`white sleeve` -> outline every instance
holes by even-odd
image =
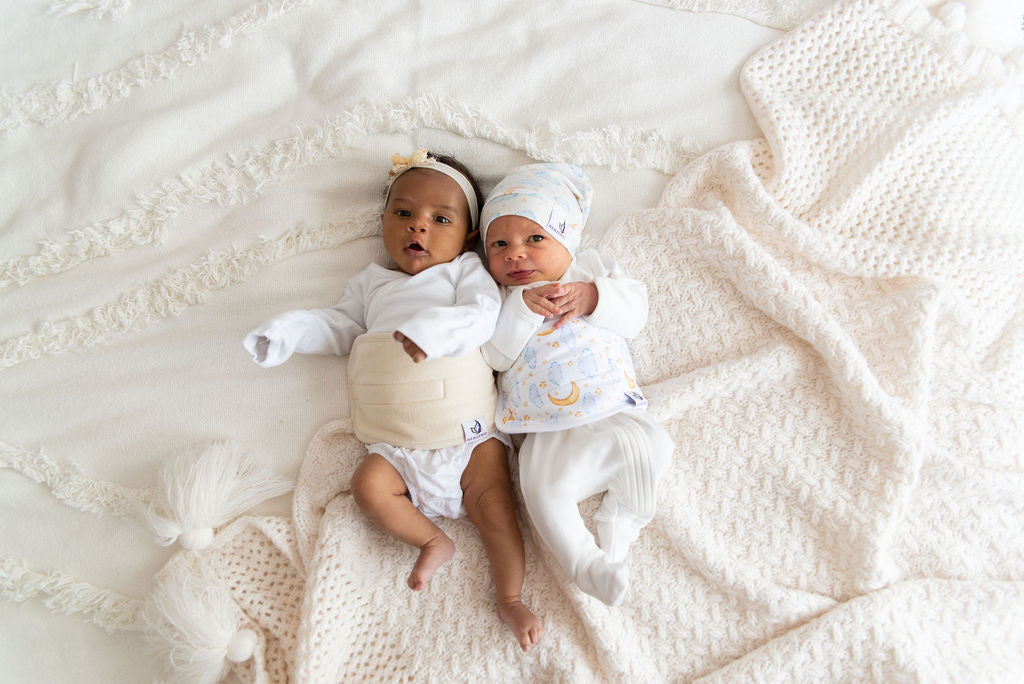
[[[294,353],[348,355],[355,338],[366,331],[361,300],[359,292],[347,287],[345,295],[335,306],[323,309],[289,311],[273,317],[256,328],[247,335],[243,343],[257,364],[263,367],[279,366]]]
[[[641,281],[628,277],[611,257],[603,256],[591,249],[582,253],[576,262],[578,266],[598,288],[599,298],[596,308],[586,319],[590,323],[617,333],[628,339],[636,337],[646,324],[648,313],[647,286]]]
[[[396,329],[414,342],[426,353],[429,361],[443,356],[458,357],[477,349],[492,337],[501,307],[499,289],[475,253],[470,253],[461,258],[455,285],[455,300],[452,305],[430,307],[416,313]]]
[[[530,311],[524,302],[522,294],[525,288],[517,287],[510,291],[503,302],[494,335],[482,348],[484,359],[494,370],[505,371],[511,367],[522,352],[530,338],[544,321],[544,316]]]

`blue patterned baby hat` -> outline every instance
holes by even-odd
[[[522,216],[535,222],[574,255],[579,247],[583,230],[591,205],[593,190],[590,180],[579,166],[563,163],[537,163],[514,168],[495,186],[488,196],[481,214],[481,235],[485,245],[487,229],[493,219],[506,215]]]

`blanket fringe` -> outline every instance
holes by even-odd
[[[95,0],[91,1],[75,0],[54,0],[47,9],[48,15],[64,16],[79,13],[85,13],[90,19],[104,19],[109,18],[116,21],[125,15],[131,6],[131,0]]]
[[[0,468],[6,468],[20,473],[32,480],[49,488],[57,499],[76,509],[97,514],[111,513],[123,517],[131,515],[137,506],[147,504],[151,496],[151,489],[131,488],[107,482],[95,480],[83,474],[60,466],[41,449],[34,453],[19,447],[0,441]]]
[[[302,130],[295,135],[271,141],[240,156],[228,155],[227,162],[218,162],[165,183],[114,218],[70,231],[64,241],[43,241],[37,254],[0,259],[0,290],[20,286],[44,276],[65,272],[86,261],[162,240],[165,224],[190,206],[214,202],[224,206],[239,205],[262,194],[269,187],[301,169],[335,158],[376,134],[409,132],[419,128],[445,130],[469,138],[487,139],[542,161],[568,161],[619,168],[645,168],[673,175],[698,154],[694,145],[666,138],[661,132],[613,126],[564,134],[556,123],[542,121],[527,129],[512,129],[470,106],[443,96],[425,95],[399,103],[367,103],[316,128]]]
[[[93,76],[81,82],[65,80],[36,85],[21,93],[0,92],[0,103],[8,114],[0,120],[0,137],[31,124],[50,127],[75,120],[80,116],[90,114],[129,97],[132,91],[172,77],[182,68],[196,65],[216,50],[228,47],[235,37],[262,27],[304,4],[308,0],[264,0],[216,24],[208,25],[196,30],[185,29],[173,46],[160,52],[143,55],[114,70]],[[66,1],[51,3],[50,14],[66,14],[86,10],[94,17],[119,17],[129,2],[70,2]]]
[[[354,213],[341,222],[329,222],[314,228],[301,225],[275,239],[261,238],[246,248],[211,253],[200,262],[131,288],[115,300],[96,307],[86,314],[42,323],[36,332],[23,333],[0,341],[0,371],[26,361],[79,348],[106,344],[118,336],[147,328],[155,319],[176,317],[192,306],[203,302],[214,292],[242,282],[262,268],[295,255],[315,250],[333,248],[350,241],[375,234],[379,229],[379,218],[375,212]]]
[[[82,615],[109,633],[117,631],[137,631],[141,629],[139,617],[143,608],[143,601],[124,596],[113,591],[99,588],[87,583],[78,581],[61,572],[42,573],[31,569],[19,561],[0,557],[0,593],[7,601],[18,602],[44,597],[43,604],[52,611],[69,615]]]
[[[94,479],[59,465],[41,450],[35,453],[0,441],[0,467],[18,472],[36,482],[50,488],[55,498],[74,508],[99,515],[110,513],[122,517],[137,517],[157,535],[156,543],[166,546],[180,540],[182,547],[201,550],[212,542],[214,530],[265,501],[292,490],[294,483],[250,456],[235,454],[226,443],[218,442],[191,449],[171,460],[159,471],[157,485],[152,488],[131,488]]]

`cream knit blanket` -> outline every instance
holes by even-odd
[[[724,146],[694,161],[668,185],[659,207],[621,219],[599,246],[651,287],[651,320],[634,347],[636,364],[654,410],[678,443],[676,460],[662,485],[657,516],[630,552],[632,586],[622,607],[610,609],[573,588],[526,530],[528,563],[525,598],[547,625],[543,644],[525,657],[495,616],[486,559],[476,533],[466,520],[441,522],[459,550],[423,593],[410,593],[402,583],[416,553],[372,528],[344,490],[362,451],[344,420],[325,426],[312,443],[296,490],[294,519],[244,519],[221,531],[203,559],[224,581],[260,636],[256,657],[235,669],[245,680],[314,682],[414,678],[418,681],[667,681],[1006,680],[1024,671],[1024,279],[1024,151],[1021,70],[974,47],[915,2],[850,0],[834,6],[757,54],[743,69],[743,87],[766,138]]]

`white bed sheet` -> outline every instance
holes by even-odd
[[[594,240],[626,212],[655,205],[669,177],[698,152],[760,134],[738,87],[739,68],[748,57],[783,31],[741,17],[624,1],[485,3],[457,2],[298,2],[109,0],[96,2],[11,2],[4,8],[0,60],[0,258],[55,254],[75,267],[49,275],[31,261],[22,286],[6,280],[0,296],[0,338],[6,365],[0,370],[0,440],[12,450],[45,455],[63,469],[127,487],[151,487],[160,463],[199,444],[226,439],[236,450],[261,456],[292,478],[315,430],[342,413],[343,364],[302,357],[269,372],[254,366],[240,344],[246,331],[275,311],[333,304],[344,284],[337,276],[383,255],[374,237],[271,261],[242,274],[222,268],[219,283],[209,264],[303,225],[317,228],[349,212],[376,211],[389,154],[424,147],[456,154],[474,170],[487,190],[509,167],[543,156],[583,163],[597,188],[589,230]],[[38,484],[12,470],[0,470],[0,557],[44,575],[55,572],[135,598],[147,596],[155,573],[175,550],[154,545],[152,534],[130,517],[74,510],[50,493],[59,483]],[[77,616],[53,614],[38,594],[28,600],[0,602],[0,657],[6,682],[143,682],[158,676],[137,632],[104,631]],[[288,514],[287,496],[263,509]],[[788,3],[805,14],[821,3]],[[650,156],[631,154],[645,138]],[[123,241],[106,256],[94,250]]]

